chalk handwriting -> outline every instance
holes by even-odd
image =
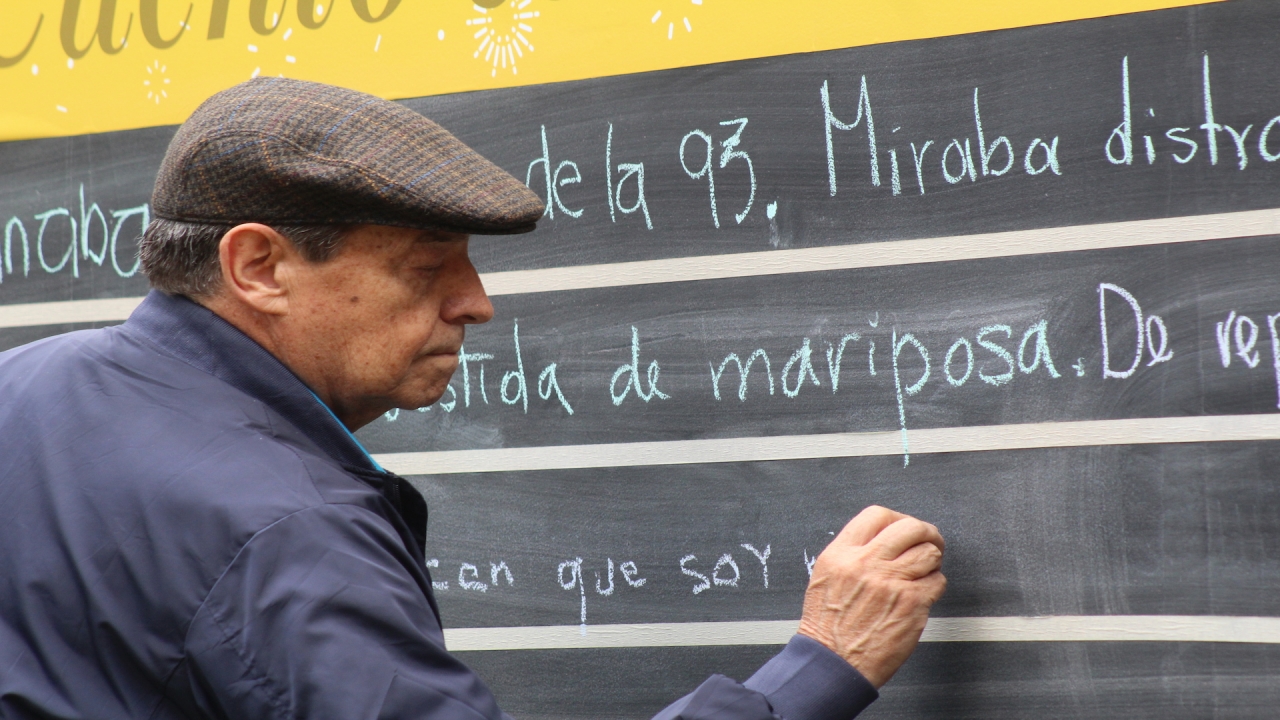
[[[614,566],[612,558],[607,558],[607,587],[601,588],[601,577],[599,572],[596,572],[595,583],[596,592],[600,595],[605,596],[611,596],[614,591]]]
[[[1261,364],[1263,348],[1258,347],[1264,328],[1268,334],[1277,391],[1277,408],[1280,409],[1280,327],[1276,326],[1280,318],[1280,314],[1266,314],[1264,323],[1265,328],[1248,316],[1233,310],[1228,311],[1223,320],[1214,323],[1214,333],[1219,359],[1223,368],[1232,367],[1234,361],[1239,360],[1247,370],[1256,368]]]
[[[634,561],[628,561],[620,564],[619,568],[625,581],[633,588],[638,588],[643,586],[647,583],[647,579],[639,577],[639,571]]]
[[[1020,371],[1025,374],[1033,373],[1043,362],[1047,373],[1053,378],[1062,377],[1055,367],[1052,359],[1047,335],[1048,331],[1046,321],[1042,320],[1030,326],[1024,334],[1019,347],[1018,358],[1018,366]],[[1026,353],[1029,343],[1034,337],[1035,342],[1033,346],[1033,358],[1031,362],[1025,361]],[[1162,321],[1159,326],[1161,332],[1162,348],[1167,341]],[[1150,320],[1160,321],[1158,317],[1151,316]]]
[[[476,565],[464,562],[460,565],[458,577],[458,586],[467,590],[477,591],[482,593],[488,591],[488,585],[479,580],[479,571]]]
[[[979,152],[981,159],[982,176],[1001,176],[1008,172],[1013,166],[1016,158],[1012,144],[1006,136],[998,136],[988,145],[986,144],[979,104],[979,89],[974,87],[974,114]],[[997,169],[992,167],[991,162],[1001,148],[1003,149],[1005,162],[1003,166]]]
[[[820,91],[820,95],[824,116],[824,125],[829,185],[829,192],[831,196],[837,195],[837,179],[832,129],[845,131],[852,130],[862,122],[865,116],[870,162],[870,173],[872,185],[877,187],[881,185],[875,130],[866,78],[865,74],[861,78],[861,83],[855,119],[848,124],[837,119],[832,110],[828,81],[824,81]]]
[[[848,150],[839,139],[850,131],[865,133],[867,171],[872,189],[882,187],[882,162],[888,162],[892,197],[902,196],[914,177],[917,195],[925,195],[933,182],[956,188],[1016,174],[1020,166],[1027,176],[1061,176],[1061,136],[1041,128],[1021,134],[995,113],[981,86],[973,86],[971,106],[973,125],[935,138],[911,137],[910,118],[899,119],[887,134],[875,125],[874,77],[858,74],[856,88],[835,78],[822,81],[813,111],[821,110],[828,194],[836,197]],[[1143,94],[1135,85],[1131,56],[1120,57],[1119,94],[1113,85],[1099,90],[1118,100],[1117,123],[1095,141],[1109,165],[1124,169],[1170,161],[1176,166],[1199,162],[1243,172],[1260,164],[1280,162],[1280,142],[1274,137],[1280,125],[1280,115],[1235,119],[1215,103],[1210,54],[1203,53],[1195,68],[1199,97],[1192,98],[1200,121],[1173,126],[1161,122],[1157,108],[1134,105]],[[151,218],[147,204],[112,210],[90,198],[81,183],[63,200],[28,215],[11,215],[5,222],[0,284],[15,277],[29,277],[33,267],[46,274],[67,274],[76,281],[86,278],[87,266],[110,267],[121,279],[135,276],[141,265],[122,239],[139,236]],[[770,140],[749,134],[749,115],[720,120],[715,128],[690,130],[681,137],[678,149],[682,169],[689,178],[706,182],[713,226],[720,228],[721,205],[726,205],[723,170],[745,168],[748,187],[735,191],[732,212],[736,224],[744,223],[754,207],[758,186],[757,171],[761,166],[746,148]],[[536,149],[526,166],[526,182],[544,199],[547,219],[576,221],[593,217],[589,207],[591,179],[580,159],[559,156],[552,141],[557,129],[542,122],[528,142]],[[652,231],[664,209],[652,206],[646,185],[653,177],[646,163],[615,158],[615,123],[603,123],[606,203],[611,223],[618,223],[634,213]],[[779,227],[779,199],[767,203],[771,247],[781,246],[788,234]],[[507,398],[516,397],[522,409],[528,406],[528,380],[522,388],[510,384]],[[324,23],[314,15],[318,5],[299,3],[300,21]],[[461,388],[463,407],[470,407],[469,382]],[[547,386],[551,395],[568,413],[570,404]],[[1160,320],[1146,334],[1158,341]],[[260,32],[273,32],[279,22],[258,27]],[[267,24],[266,10],[249,14]],[[221,37],[222,30],[211,26],[210,37]],[[79,57],[84,49],[77,46],[69,57]],[[489,401],[481,381],[482,402]]]
[[[582,556],[560,562],[557,566],[555,578],[563,590],[578,591],[580,632],[585,634],[587,621],[587,585],[585,579],[586,568]],[[615,584],[615,563],[612,557],[606,557],[604,568],[592,570],[594,578],[594,592],[601,597],[612,597],[623,585]],[[639,577],[639,570],[634,560],[628,560],[616,565],[622,575],[627,587],[637,589],[644,587],[648,579]]]
[[[1280,409],[1280,330],[1277,329],[1277,322],[1280,321],[1280,313],[1267,315],[1267,323],[1270,334],[1273,363],[1277,392],[1277,408]]]
[[[1006,339],[1012,338],[1012,329],[1009,325],[996,324],[981,328],[975,338],[978,344],[996,356],[1005,366],[1007,370],[997,374],[989,374],[983,370],[979,369],[979,378],[984,382],[997,386],[1005,384],[1013,378],[1014,362],[1011,353],[1002,346],[986,338],[996,333],[1003,333]]]
[[[758,360],[762,361],[768,381],[769,394],[774,395],[774,380],[770,361],[767,352],[762,348],[754,351],[748,358],[747,362],[744,364],[736,353],[731,353],[727,355],[717,368],[710,363],[712,384],[714,396],[717,401],[721,400],[720,387],[720,380],[730,362],[734,363],[738,371],[739,376],[738,399],[745,403],[748,385],[748,378],[753,364]]]
[[[637,328],[632,325],[631,362],[618,367],[610,380],[610,393],[615,406],[621,405],[631,391],[634,390],[637,397],[647,403],[656,398],[665,400],[671,397],[659,389],[660,366],[656,358],[650,362],[644,374],[644,380],[641,379],[640,364],[640,342]],[[620,392],[617,385],[620,379],[624,380]]]
[[[661,360],[645,354],[638,326],[631,326],[628,358],[609,373],[609,404],[621,408],[634,394],[643,404],[691,397],[683,388],[707,390],[704,378],[711,380],[707,400],[724,404],[735,394],[739,403],[794,402],[808,414],[828,383],[833,396],[892,392],[888,407],[893,409],[901,440],[904,467],[910,465],[910,433],[913,413],[952,392],[974,392],[983,387],[1005,388],[1024,377],[1056,382],[1064,377],[1060,365],[1074,369],[1073,378],[1084,378],[1096,356],[1101,380],[1110,381],[1132,379],[1142,370],[1175,361],[1180,353],[1171,324],[1161,315],[1147,312],[1138,297],[1117,283],[1101,282],[1090,289],[1097,294],[1099,355],[1061,356],[1050,321],[1034,317],[1016,325],[996,321],[959,336],[934,330],[924,333],[910,327],[878,328],[878,312],[867,318],[869,327],[853,333],[837,328],[829,340],[807,336],[777,339],[778,346],[719,353],[714,346],[706,348],[713,359],[696,360],[678,349],[679,371],[669,379],[663,376]],[[565,389],[565,363],[546,362],[536,374],[531,367],[519,321],[513,321],[510,338],[514,355],[498,375],[496,407],[517,407],[524,415],[539,398],[569,418],[581,415]],[[1243,313],[1233,308],[1208,320],[1205,339],[1222,368],[1259,369],[1269,360],[1274,368],[1278,331],[1275,314]],[[435,407],[417,409],[422,413],[438,407],[443,413],[486,409],[485,370],[499,354],[473,350],[474,338],[459,353],[460,372]],[[890,373],[873,374],[877,347],[887,354]],[[689,362],[705,362],[708,375],[688,374]],[[405,414],[394,409],[383,416],[386,422],[404,421]],[[864,373],[861,360],[859,344],[867,345],[868,363]],[[710,578],[714,587],[714,569],[688,565]],[[717,577],[730,578],[734,573],[725,565]],[[600,587],[605,589],[609,575],[605,566]],[[1277,402],[1280,407],[1280,379],[1277,375]],[[621,583],[614,565],[615,586]],[[480,581],[468,575],[467,583]]]
[[[526,185],[533,186],[533,171],[536,166],[542,166],[542,178],[546,194],[545,213],[549,219],[554,219],[557,208],[563,214],[575,219],[582,217],[584,209],[572,210],[566,206],[561,197],[561,189],[568,185],[582,184],[581,171],[575,162],[568,160],[562,161],[552,169],[553,162],[548,143],[546,125],[541,125],[541,141],[542,155],[529,163],[526,174]]]
[[[943,180],[950,185],[956,185],[967,179],[971,183],[977,183],[980,177],[1002,177],[1017,165],[1017,156],[1014,143],[1008,135],[995,135],[989,140],[981,109],[980,88],[975,87],[973,93],[974,137],[955,137],[938,142],[941,152],[935,155]],[[881,186],[878,145],[867,78],[862,76],[855,115],[852,122],[842,122],[834,112],[829,81],[824,81],[819,90],[819,97],[823,113],[829,193],[833,197],[838,193],[836,148],[833,130],[849,131],[865,123],[870,165],[871,186]],[[1036,136],[1028,145],[1022,159],[1022,166],[1027,175],[1036,176],[1048,171],[1055,175],[1063,174],[1058,158],[1059,137],[1055,135],[1048,141]],[[918,193],[926,194],[926,154],[935,143],[934,139],[925,139],[919,144],[914,140],[908,141]],[[898,148],[890,146],[887,150],[890,169],[890,185],[893,197],[903,194]],[[890,143],[902,127],[898,126],[890,131]]]
[[[800,348],[795,351],[784,366],[781,375],[781,383],[783,392],[787,397],[794,398],[799,394],[801,387],[805,384],[806,376],[812,385],[817,386],[821,385],[814,371],[812,361],[812,351],[810,341],[806,336]],[[796,380],[794,389],[788,386],[788,377],[792,370],[793,366],[796,366]]]
[[[523,412],[527,415],[529,401],[528,378],[525,368],[519,332],[519,318],[513,320],[512,336],[516,363],[516,368],[503,374],[499,388],[499,397],[504,404],[511,405],[520,404]],[[574,411],[560,386],[557,375],[558,363],[553,362],[543,368],[536,380],[538,396],[545,401],[549,401],[553,396],[568,415],[573,415]],[[487,394],[484,390],[484,361],[493,359],[493,355],[481,353],[467,354],[464,347],[459,354],[461,366],[463,370],[464,406],[470,406],[470,379],[468,363],[480,362],[480,378],[481,396],[484,403],[488,403]]]
[[[711,136],[700,129],[696,129],[686,134],[680,142],[679,155],[681,165],[687,175],[693,180],[707,178],[711,213],[715,228],[720,228],[713,161],[714,142]],[[732,160],[741,160],[746,163],[749,175],[749,195],[743,210],[734,215],[736,224],[741,224],[748,214],[753,204],[757,185],[753,162],[748,153],[737,149],[740,145],[742,135],[748,123],[748,117],[719,122],[721,126],[737,126],[737,131],[720,143],[721,149],[718,163],[719,169],[724,170]],[[689,166],[686,151],[689,141],[695,138],[705,145],[705,153],[701,165],[696,171]]]
[[[813,557],[808,556],[807,547],[803,552],[803,559],[809,579],[812,577],[812,571],[818,557],[816,553]]]
[[[646,228],[652,231],[653,227],[645,192],[644,163],[620,163],[615,167],[620,174],[616,186],[612,180],[614,169],[612,164],[613,124],[609,122],[605,153],[607,196],[611,221],[617,223],[617,213],[630,214],[640,211],[644,217]],[[634,179],[636,201],[628,206],[623,203],[623,190],[627,180]]]
[[[753,165],[750,156],[745,152],[736,150],[741,141],[741,136],[748,123],[748,119],[744,117],[732,120],[722,121],[720,126],[730,126],[737,125],[738,129],[733,135],[721,143],[722,150],[719,161],[719,169],[725,169],[731,160],[740,159],[746,163],[750,180],[750,193],[743,210],[735,215],[735,222],[740,225],[750,211],[753,204],[756,190],[756,179]]]
[[[709,575],[690,565],[697,562],[697,555],[687,554],[680,558],[678,565],[682,574],[695,579],[697,582],[689,588],[695,596],[713,588],[738,588],[742,577],[741,569],[736,559],[730,551],[721,554],[712,567]],[[739,545],[754,556],[761,564],[763,586],[768,589],[768,559],[771,553],[771,545],[767,544],[763,552],[748,543]]]
[[[741,574],[738,565],[730,553],[725,553],[718,560],[712,571],[712,577],[713,583],[717,586],[737,587]],[[727,574],[730,569],[732,572],[732,577]]]
[[[449,589],[449,585],[448,581],[432,581],[433,590],[438,591],[446,591]],[[438,569],[440,566],[440,562],[436,557],[426,560],[425,567],[429,569]]]
[[[469,408],[471,404],[471,380],[470,367],[471,363],[482,363],[487,360],[495,359],[492,354],[484,353],[468,353],[464,344],[459,353],[459,363],[462,377],[464,406]],[[485,404],[488,404],[488,399],[484,391],[483,381],[479,381],[478,385],[481,392],[481,398]]]
[[[1202,145],[1209,165],[1218,166],[1221,159],[1243,172],[1249,165],[1252,132],[1256,126],[1251,122],[1240,127],[1221,122],[1216,111],[1213,95],[1210,55],[1203,53],[1200,65],[1200,76],[1203,122],[1195,128],[1203,132],[1203,139],[1197,140],[1192,134],[1194,128],[1181,126],[1170,127],[1161,132],[1155,128],[1141,135],[1146,164],[1154,165],[1164,151],[1177,165],[1186,165],[1197,157]],[[1132,104],[1129,56],[1124,56],[1121,62],[1121,122],[1113,129],[1103,145],[1104,155],[1111,164],[1129,166],[1134,165],[1139,119],[1148,126],[1156,117],[1156,108],[1147,108],[1146,112],[1135,113]],[[1280,117],[1274,117],[1261,126],[1256,145],[1259,158],[1266,162],[1280,161],[1280,154],[1272,153],[1269,145],[1270,131],[1280,123]],[[1221,141],[1224,136],[1231,139],[1224,154]],[[1171,144],[1162,148],[1156,143],[1161,136]],[[1231,163],[1231,153],[1235,162]]]
[[[505,403],[511,405],[521,402],[525,414],[528,410],[528,393],[523,361],[519,340],[519,322],[516,318],[513,323],[513,334],[517,366],[515,370],[508,371],[503,376],[500,388],[500,399]],[[512,393],[508,393],[508,389],[514,385],[515,389]]]
[[[586,635],[586,595],[585,586],[582,579],[582,565],[583,561],[580,556],[571,560],[567,560],[560,563],[557,569],[557,579],[561,587],[566,590],[578,590],[580,602],[580,633]],[[566,570],[569,574],[566,577]]]
[[[680,558],[679,565],[682,574],[698,579],[698,583],[691,588],[693,594],[697,595],[712,587],[711,579],[704,574],[688,567],[687,564],[697,560],[696,555],[690,554]]]
[[[836,345],[828,343],[826,353],[828,370],[833,395],[838,391],[841,370],[845,348],[849,342],[856,342],[862,337],[856,332],[844,335]]]
[[[1099,299],[1099,320],[1101,340],[1102,374],[1103,378],[1125,379],[1134,375],[1142,360],[1145,348],[1152,355],[1148,366],[1169,361],[1173,356],[1173,352],[1169,347],[1168,332],[1162,319],[1155,315],[1149,316],[1145,322],[1142,308],[1137,299],[1123,287],[1110,283],[1100,283],[1098,287]],[[1107,319],[1107,293],[1119,296],[1129,305],[1134,317],[1134,355],[1130,366],[1124,370],[1112,369],[1110,340],[1112,332]]]
[[[15,276],[15,245],[21,254],[21,277],[29,277],[32,267],[32,255],[36,257],[36,265],[48,275],[68,271],[74,279],[82,276],[81,262],[101,267],[109,258],[111,267],[118,277],[127,278],[134,276],[140,268],[140,260],[135,256],[122,264],[119,245],[122,231],[134,225],[129,221],[137,220],[135,237],[140,235],[150,221],[150,205],[110,211],[111,221],[98,203],[88,201],[83,183],[79,187],[77,209],[57,207],[32,215],[33,229],[29,229],[25,221],[19,216],[11,216],[4,224],[3,262],[0,266],[0,284],[8,276]]]
[[[892,362],[903,452],[903,463],[904,467],[908,466],[910,457],[909,452],[904,397],[914,395],[922,390],[930,375],[930,358],[926,347],[910,333],[904,333],[900,338],[895,327],[893,333],[893,351]],[[902,382],[899,369],[899,356],[908,343],[918,352],[923,364],[923,369],[918,379],[913,383],[904,388]]]
[[[974,367],[973,346],[966,338],[962,337],[956,340],[948,350],[944,360],[943,370],[949,384],[955,387],[962,387],[972,374]],[[962,348],[965,352],[965,373],[957,379],[951,372],[951,367],[956,351]]]
[[[1128,165],[1132,163],[1133,156],[1132,143],[1132,127],[1128,55],[1122,59],[1122,122],[1112,132],[1108,138],[1105,147],[1106,156],[1111,163]],[[1118,155],[1113,146],[1115,141],[1119,141],[1119,150]]]
[[[768,560],[771,553],[771,545],[766,544],[764,551],[762,552],[749,543],[743,543],[739,546],[749,551],[761,564],[762,580],[765,590],[769,587]]]
[[[553,393],[567,413],[572,416],[574,411],[561,390],[556,374],[557,363],[552,363],[543,369],[538,379],[538,389],[539,397],[544,400],[549,400]]]
[[[510,569],[505,561],[500,561],[496,563],[490,562],[490,573],[491,583],[494,588],[499,587],[500,579],[504,579],[508,586],[514,585],[514,578]]]

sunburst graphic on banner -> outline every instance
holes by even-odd
[[[495,6],[488,8],[475,3],[473,7],[478,15],[467,20],[466,24],[474,29],[473,36],[479,44],[472,56],[492,65],[491,74],[495,78],[499,70],[509,70],[513,75],[518,73],[517,61],[535,49],[529,37],[533,32],[532,21],[540,16],[540,11],[528,9],[534,0],[506,0],[495,4],[490,0],[484,3]]]
[[[679,30],[681,34],[692,33],[693,27],[688,14],[688,9],[680,2],[676,8],[659,7],[650,19],[650,23],[664,29],[667,40],[673,40]],[[703,5],[703,0],[688,0],[692,5],[699,6]]]
[[[157,59],[150,65],[146,66],[147,77],[143,80],[143,84],[147,89],[147,98],[157,104],[168,98],[167,87],[170,83],[170,78],[167,77],[167,65],[162,65]]]

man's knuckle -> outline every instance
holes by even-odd
[[[911,519],[911,527],[913,531],[922,535],[931,535],[931,530],[936,531],[936,529],[928,523],[922,520],[912,517]]]
[[[833,567],[838,566],[840,562],[837,558],[836,554],[829,552],[824,552],[819,556],[814,564],[814,573],[822,572],[826,573],[831,571]]]

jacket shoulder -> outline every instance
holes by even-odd
[[[7,461],[0,473],[0,495],[9,495],[21,485],[44,499],[32,501],[41,508],[97,518],[99,538],[139,562],[162,563],[174,558],[198,566],[201,577],[216,577],[239,549],[259,530],[296,511],[329,503],[376,504],[377,493],[342,470],[299,431],[266,405],[223,381],[115,328],[64,336],[0,354],[0,424]],[[172,572],[178,569],[154,567],[155,572]]]

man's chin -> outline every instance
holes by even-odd
[[[402,380],[393,396],[397,406],[403,409],[415,409],[432,405],[449,395],[449,383],[458,365],[457,355],[431,355],[422,358],[415,362],[410,374]]]
[[[396,405],[403,409],[419,409],[434,405],[442,399],[449,400],[448,384],[446,383],[440,387],[428,386],[418,389],[400,393],[396,398]]]
[[[435,405],[446,393],[431,393],[429,394],[416,394],[405,396],[398,398],[395,404],[399,408],[403,410],[417,410],[429,407]]]

